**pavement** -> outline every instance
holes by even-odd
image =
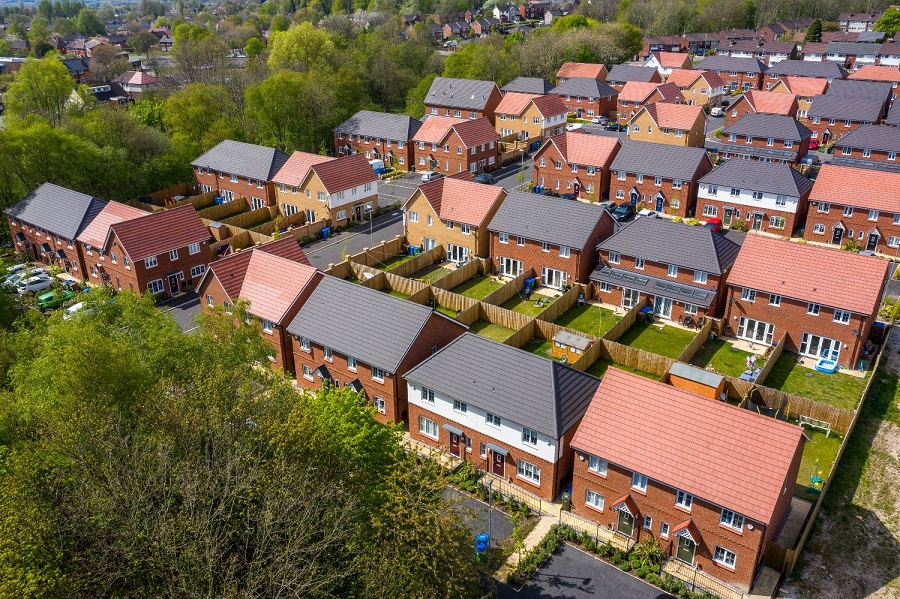
[[[175,320],[182,332],[190,332],[197,328],[196,317],[201,311],[200,300],[197,292],[190,292],[165,301],[159,304],[158,308],[164,312],[169,314]]]

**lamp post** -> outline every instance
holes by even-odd
[[[492,485],[495,479],[490,478],[487,485],[489,493],[489,507],[488,516],[489,530],[488,535],[492,541]]]
[[[370,226],[370,234],[369,247],[372,247],[373,232],[374,208],[372,204],[368,203],[365,207],[365,213],[369,216]]]

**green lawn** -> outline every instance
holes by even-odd
[[[654,380],[659,380],[660,377],[648,372],[626,366],[622,364],[617,364],[603,359],[599,359],[586,370],[587,373],[597,377],[602,378],[610,366],[611,366]]]
[[[665,326],[661,330],[658,325],[649,324],[645,322],[637,322],[628,329],[617,342],[671,358],[677,358],[695,336],[694,332],[681,329],[671,326]]]
[[[692,365],[703,368],[711,365],[717,373],[738,377],[747,369],[746,360],[750,353],[739,349],[722,339],[716,339],[711,341],[707,340],[691,360]],[[763,367],[764,361],[759,357],[756,363],[758,367]]]
[[[385,287],[380,290],[380,291],[401,299],[407,299],[410,295]]]
[[[833,432],[826,438],[825,431],[804,426],[805,433],[811,439],[805,443],[799,471],[797,477],[797,484],[794,495],[815,502],[818,494],[809,490],[812,484],[811,478],[816,471],[816,464],[818,459],[818,475],[823,482],[828,478],[842,441],[842,437]]]
[[[411,278],[430,284],[439,279],[445,276],[451,272],[451,270],[446,268],[435,265],[431,265],[413,274]]]
[[[797,364],[798,355],[784,351],[763,383],[767,386],[847,410],[855,410],[859,402],[867,380],[839,372],[832,374],[820,372]],[[802,358],[806,364],[812,364],[812,358]]]
[[[551,353],[552,345],[552,341],[534,338],[532,340],[523,345],[521,349],[545,358],[552,359]]]
[[[437,305],[436,311],[449,317],[455,319],[457,315],[457,311],[447,307],[441,305]]]
[[[515,332],[511,329],[482,320],[478,320],[470,326],[470,332],[471,332],[495,341],[502,342]]]
[[[572,306],[555,321],[556,324],[577,330],[587,334],[600,337],[616,324],[620,319],[613,311],[598,305],[587,304],[583,306]]]
[[[532,295],[532,299],[526,300],[524,294],[517,293],[514,295],[500,306],[500,307],[520,313],[530,317],[535,317],[555,301],[553,300],[546,304],[542,301],[540,306],[534,306],[537,299],[543,300],[543,296]]]
[[[505,284],[496,282],[492,277],[481,275],[477,275],[450,290],[453,292],[478,300],[482,299],[503,286]]]
[[[407,254],[403,254],[399,255],[393,256],[380,263],[376,263],[374,266],[382,270],[389,270],[412,259],[414,257]]]

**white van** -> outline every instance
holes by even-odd
[[[725,108],[720,106],[719,106],[711,108],[710,113],[709,113],[711,117],[720,117],[724,116],[725,112]]]
[[[565,130],[568,132],[583,131],[583,124],[579,123],[569,123],[565,126]]]
[[[374,160],[369,160],[369,163],[373,170],[383,169],[385,168],[385,164],[383,160],[377,159],[372,159]]]

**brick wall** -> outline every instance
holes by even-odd
[[[633,173],[626,173],[625,180],[619,180],[616,172],[612,174],[610,181],[610,199],[619,203],[630,202],[630,191],[636,187],[645,200],[638,199],[638,205],[642,201],[648,202],[651,208],[656,209],[655,194],[661,190],[665,197],[663,211],[670,215],[685,217],[693,215],[697,200],[698,180],[713,169],[708,162],[704,161],[698,171],[696,180],[683,180],[681,189],[674,189],[672,179],[662,179],[661,186],[656,186],[654,175],[645,173],[641,183],[637,183],[637,175]],[[678,198],[678,208],[673,208],[672,200]],[[618,190],[622,192],[621,196],[617,194]]]
[[[863,156],[863,148],[850,148],[850,154],[845,154],[840,146],[840,143],[835,144],[835,150],[834,155],[844,158],[849,158],[875,162],[896,163],[896,153],[893,160],[888,160],[888,151],[870,150],[869,156]]]
[[[424,149],[420,149],[416,143],[414,150],[415,166],[417,171],[434,170],[444,174],[471,171],[471,165],[483,161],[482,166],[478,171],[498,167],[498,140],[493,141],[493,149],[490,143],[482,144],[477,147],[475,154],[471,154],[471,149],[465,147],[457,133],[453,130],[442,144],[438,144],[435,150],[432,150],[431,144],[426,143]],[[431,169],[430,157],[434,158],[437,162]],[[445,151],[444,145],[449,146],[449,151]],[[458,148],[462,148],[462,153],[458,153]],[[420,159],[424,159],[424,164],[420,164]]]
[[[417,245],[423,245],[425,238],[434,239],[437,244],[446,248],[449,243],[468,248],[470,260],[475,257],[487,257],[489,250],[489,240],[487,228],[470,225],[470,234],[463,234],[460,222],[453,222],[453,229],[448,229],[445,221],[440,220],[431,205],[418,190],[406,207],[405,229],[405,235],[410,244]],[[488,215],[484,222],[489,222],[501,202],[497,202]],[[416,212],[417,222],[411,222],[409,216],[411,212]],[[432,220],[432,225],[428,224],[429,215]]]
[[[262,199],[267,206],[275,206],[275,188],[271,182],[262,182],[262,188],[255,180],[253,185],[249,185],[247,177],[237,177],[235,182],[231,181],[230,174],[223,172],[221,178],[217,171],[206,172],[206,170],[194,167],[194,175],[198,185],[206,185],[217,191],[227,190],[233,192],[235,200],[241,197],[249,198],[254,197]]]
[[[790,148],[785,146],[785,140],[781,139],[773,138],[773,145],[768,145],[768,138],[764,136],[751,136],[751,142],[748,144],[746,136],[736,136],[733,142],[727,135],[723,135],[721,142],[727,144],[734,146],[747,147],[753,147],[765,149],[771,149],[784,150],[796,152],[796,159],[787,163],[797,163],[800,159],[808,154],[809,146],[809,139],[804,139],[799,142],[794,142]],[[730,153],[735,154],[740,152],[739,147],[738,150]],[[751,159],[759,159],[756,157],[751,155]]]
[[[495,110],[502,98],[499,88],[494,87],[483,108],[479,110],[473,110],[432,105],[427,103],[425,105],[425,110],[426,114],[433,114],[460,118],[477,118],[486,117],[493,125],[495,122]]]
[[[545,144],[534,157],[533,178],[534,185],[542,185],[541,181],[543,177],[543,185],[562,193],[572,193],[572,185],[577,178],[583,186],[580,192],[580,197],[590,197],[597,202],[608,197],[610,178],[609,166],[614,155],[603,165],[595,165],[594,175],[588,175],[587,165],[578,165],[577,173],[573,173],[570,163],[566,162],[558,148],[553,144]],[[589,192],[587,187],[590,183],[593,187],[593,195]],[[558,160],[561,164],[561,168],[556,170],[555,165]],[[544,159],[544,166],[540,164]]]
[[[876,221],[869,220],[869,210],[861,208],[854,208],[851,216],[844,216],[845,207],[839,204],[830,204],[826,213],[819,212],[820,204],[816,206],[810,206],[807,212],[803,237],[808,240],[826,243],[834,243],[834,227],[838,222],[843,223],[845,229],[838,242],[842,243],[849,240],[851,230],[854,237],[864,248],[868,247],[870,235],[876,227],[885,236],[878,238],[874,251],[896,256],[900,250],[896,247],[890,247],[886,244],[891,236],[900,237],[900,225],[894,224],[894,214],[887,212],[879,212]],[[825,229],[823,234],[818,234],[813,231],[818,223],[824,225]],[[863,232],[863,238],[859,237],[859,232]]]
[[[338,155],[349,155],[353,153],[361,153],[371,159],[382,159],[386,165],[408,171],[413,163],[413,144],[408,140],[388,140],[381,138],[369,137],[367,142],[365,136],[358,136],[350,134],[335,134],[334,139],[335,148]],[[398,145],[403,142],[403,149]],[[380,156],[376,158],[374,151]]]
[[[844,120],[836,119],[834,124],[830,124],[830,119],[822,117],[817,124],[814,118],[808,118],[805,124],[813,133],[812,138],[817,139],[824,145],[830,141],[835,141],[859,127],[863,123],[856,121],[851,121],[849,127]]]
[[[109,283],[117,289],[129,289],[139,293],[146,292],[148,283],[158,279],[163,280],[163,293],[170,294],[182,290],[186,284],[197,285],[202,275],[192,278],[191,269],[199,265],[208,265],[211,258],[208,240],[200,243],[200,252],[190,255],[187,246],[179,247],[177,259],[171,260],[168,252],[157,255],[157,266],[148,268],[144,259],[138,260],[126,267],[125,260],[126,252],[114,234],[109,244],[109,251],[101,263],[109,278]],[[175,289],[169,279],[170,275],[176,275]],[[116,262],[112,261],[112,252],[116,257]]]
[[[754,229],[753,211],[754,207],[736,202],[714,199],[698,198],[697,205],[697,213],[702,218],[710,218],[704,215],[704,206],[715,206],[717,210],[716,214],[718,218],[723,219],[723,223],[727,226],[737,220],[745,221],[752,230],[757,230],[781,236],[791,236],[798,229],[805,225],[808,202],[808,194],[800,199],[797,213],[779,210],[765,209],[759,224],[759,229]],[[770,217],[780,216],[786,220],[783,228],[777,228],[770,226]],[[740,214],[734,213],[730,222],[725,222],[725,206],[734,207]]]
[[[744,90],[744,85],[749,83],[749,89],[761,89],[762,81],[763,77],[762,73],[749,75],[745,72],[736,72],[736,75],[732,76],[730,71],[715,71],[723,81],[726,93],[731,90],[733,82],[736,90]]]
[[[578,115],[580,109],[582,118],[591,118],[595,116],[615,116],[617,108],[617,96],[611,96],[600,98],[594,98],[594,102],[589,102],[587,97],[559,95],[566,105],[570,114]]]
[[[39,235],[37,228],[27,223],[7,217],[7,221],[15,251],[24,252],[28,255],[30,260],[40,262],[47,265],[56,265],[74,278],[85,280],[88,272],[85,266],[85,258],[80,244],[73,240],[69,240],[61,236],[57,239],[56,233],[51,231],[44,231]],[[65,260],[58,258],[56,254],[56,250],[62,250],[66,256]],[[42,244],[47,244],[50,248],[51,252],[42,254]],[[22,233],[26,240],[22,241],[16,240],[17,233]]]

